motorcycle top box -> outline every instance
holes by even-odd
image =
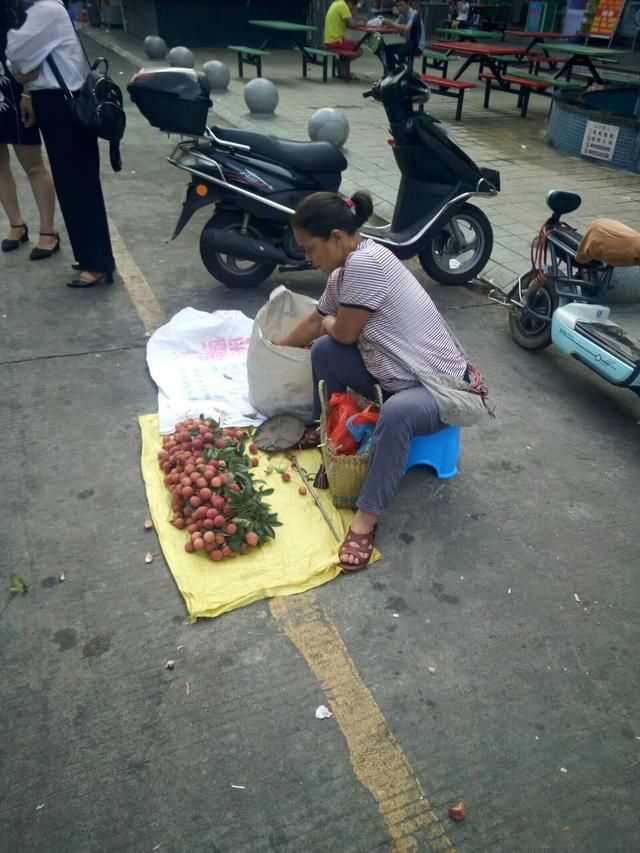
[[[193,70],[176,68],[150,69],[143,68],[133,76],[127,88],[133,101],[147,120],[152,126],[169,133],[201,136],[205,134],[208,111],[212,104],[206,79]]]

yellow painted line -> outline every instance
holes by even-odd
[[[142,322],[146,332],[150,335],[165,322],[165,315],[145,277],[129,252],[123,239],[113,220],[109,218],[109,226],[114,256],[119,274]]]
[[[325,691],[336,722],[345,737],[354,773],[360,782],[374,797],[392,843],[393,853],[412,853],[417,850],[454,851],[454,847],[429,802],[413,769],[385,720],[371,693],[362,680],[337,630],[325,609],[319,605],[314,593],[308,592],[303,595],[275,598],[270,601],[270,609],[285,634],[303,656]]]

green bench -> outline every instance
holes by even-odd
[[[467,28],[437,27],[434,32],[444,35],[452,40],[470,40],[475,41],[479,39],[484,41],[491,40],[504,40],[504,33],[493,31],[481,30],[473,28]]]
[[[563,90],[583,88],[586,84],[572,80],[568,81],[560,78],[556,78],[549,74],[539,74],[533,75],[525,71],[520,71],[514,68],[509,70],[509,76],[516,77],[524,79],[537,80],[549,83],[554,88]]]
[[[422,50],[422,66],[421,73],[425,75],[428,67],[441,71],[443,79],[447,77],[448,67],[449,63],[459,62],[460,58],[429,49]]]
[[[237,53],[238,59],[238,69],[239,77],[243,79],[243,64],[249,64],[257,68],[257,77],[262,77],[262,57],[271,55],[268,51],[245,46],[229,45],[228,49]]]
[[[530,73],[538,74],[543,66],[550,70],[556,71],[558,66],[566,61],[566,57],[556,56],[551,55],[547,56],[545,54],[537,52],[532,52],[523,57],[523,62],[528,62]]]
[[[323,82],[327,82],[329,60],[331,60],[331,76],[336,77],[336,62],[339,57],[336,52],[316,48],[306,47],[300,48],[302,55],[302,73],[304,78],[307,77],[309,65],[315,65],[322,66],[323,78]]]
[[[520,69],[527,67],[527,63],[517,58],[512,58],[508,56],[494,56],[492,58],[494,63],[498,68],[501,74],[510,72],[510,65]],[[478,80],[482,79],[482,75],[488,68],[491,72],[491,67],[488,63],[486,58],[483,56],[478,64]]]
[[[627,85],[638,85],[639,79],[637,75],[627,74],[618,75],[602,69],[598,67],[598,72],[604,84]],[[576,77],[583,79],[581,85],[588,85],[588,82],[594,80],[588,71],[578,70],[574,72]]]

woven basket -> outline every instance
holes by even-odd
[[[322,379],[319,384],[319,393],[321,405],[320,431],[321,439],[321,451],[334,507],[340,508],[355,509],[357,500],[368,469],[368,454],[358,455],[336,455],[327,438],[327,422],[329,414],[329,406],[326,382]],[[381,409],[383,401],[381,386],[375,385],[376,400],[374,404]],[[364,404],[372,403],[347,388],[349,393]]]

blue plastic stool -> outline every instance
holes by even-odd
[[[460,427],[448,426],[434,434],[416,437],[412,440],[404,473],[416,465],[427,465],[435,469],[438,479],[448,479],[458,474],[457,464],[461,449],[460,432]]]

